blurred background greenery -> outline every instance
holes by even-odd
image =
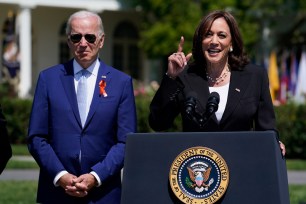
[[[287,103],[286,105],[276,106],[275,108],[277,120],[277,127],[280,133],[280,138],[286,145],[287,154],[286,157],[292,159],[306,159],[306,151],[304,150],[306,145],[306,122],[305,118],[306,114],[306,104],[301,104]],[[4,97],[6,95],[2,93],[0,88],[0,102],[7,120],[7,126],[10,138],[12,144],[25,144],[27,133],[32,101],[31,99],[24,99]],[[139,87],[135,84],[135,88],[138,132],[153,132],[148,123],[149,105],[155,92],[156,86],[144,87]],[[178,117],[169,131],[178,132],[182,130],[180,117]]]
[[[167,56],[171,53],[176,50],[180,36],[185,36],[185,39],[192,39],[196,27],[204,15],[213,10],[226,10],[230,12],[235,16],[241,31],[245,45],[245,47],[251,58],[259,62],[263,61],[266,54],[270,53],[272,49],[280,51],[295,48],[298,46],[304,46],[306,41],[306,28],[305,24],[306,16],[306,1],[302,0],[246,0],[242,1],[238,0],[189,0],[182,1],[170,0],[166,1],[160,0],[121,0],[122,4],[129,8],[133,8],[143,13],[143,19],[140,46],[149,58],[159,58],[163,56]],[[186,52],[191,51],[192,42],[185,43]]]

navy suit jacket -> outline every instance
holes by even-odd
[[[0,174],[2,173],[5,168],[7,163],[11,157],[12,155],[12,151],[8,135],[8,133],[6,125],[7,123],[3,114],[1,104],[0,106]]]
[[[131,77],[107,65],[100,61],[100,65],[92,101],[86,122],[83,129],[82,127],[78,109],[77,101],[74,84],[73,62],[72,60],[67,63],[57,65],[42,71],[39,76],[35,93],[30,120],[28,138],[28,144],[29,150],[39,165],[40,171],[37,201],[43,203],[120,203],[121,183],[120,172],[123,166],[124,158],[126,137],[128,133],[136,132],[136,112],[132,81]],[[94,171],[98,174],[102,182],[101,187],[94,187],[85,198],[75,198],[67,195],[61,187],[54,187],[53,182],[56,174],[64,170],[77,176]],[[106,81],[106,86],[107,98],[99,94],[99,83],[102,79]],[[78,158],[81,150],[81,162]]]
[[[191,93],[196,93],[197,97],[196,106],[196,111],[201,114],[205,114],[207,100],[210,94],[206,75],[202,70],[195,67],[191,67],[186,69],[178,76],[176,80],[169,79],[169,77],[164,77],[160,87],[153,99],[150,106],[150,111],[149,121],[152,128],[157,131],[161,131],[170,128],[176,116],[181,112],[183,124],[183,131],[190,132],[199,131],[225,131],[276,130],[276,124],[274,110],[269,89],[269,82],[267,73],[265,69],[252,64],[248,64],[241,70],[232,70],[231,75],[227,101],[226,107],[220,122],[218,122],[214,113],[204,127],[200,128],[196,123],[189,119],[185,113],[186,108],[185,105],[186,98]]]

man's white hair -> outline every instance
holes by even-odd
[[[77,12],[76,12],[72,14],[69,18],[67,22],[66,29],[66,35],[70,35],[71,31],[71,21],[75,18],[80,18],[95,17],[97,19],[98,23],[99,30],[98,31],[98,35],[101,36],[104,32],[103,23],[101,17],[97,14],[96,13],[84,10],[82,10]]]

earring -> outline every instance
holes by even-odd
[[[232,46],[231,48],[230,46],[229,52],[232,52],[233,50]]]

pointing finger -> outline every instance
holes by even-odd
[[[184,41],[184,37],[182,36],[181,35],[179,46],[178,44],[178,48],[177,52],[182,52],[183,50]]]

